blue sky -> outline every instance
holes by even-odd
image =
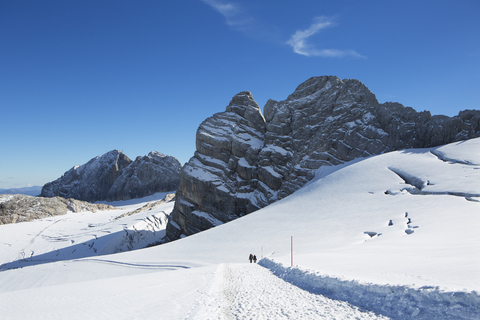
[[[133,159],[154,150],[177,157],[183,164],[194,154],[196,129],[205,118],[222,111],[236,93],[248,89],[262,108],[268,99],[283,100],[302,82],[313,76],[329,75],[359,79],[375,94],[380,102],[396,101],[420,111],[427,110],[435,114],[456,115],[462,109],[480,109],[480,0],[388,1],[299,1],[150,0],[133,1],[107,0],[30,0],[0,0],[0,109],[1,119],[0,188],[42,185],[59,177],[74,165],[86,163],[89,159],[114,149],[121,150]]]

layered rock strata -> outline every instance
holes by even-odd
[[[238,93],[223,112],[214,115],[203,122],[197,130],[195,154],[181,171],[176,203],[167,228],[167,240],[175,240],[232,220],[254,211],[293,193],[314,177],[316,170],[322,166],[336,165],[358,158],[401,149],[431,147],[480,136],[480,111],[472,110],[461,111],[457,117],[433,116],[427,111],[419,112],[397,103],[379,104],[374,94],[358,80],[341,80],[334,76],[313,77],[303,83],[284,101],[269,100],[264,107],[264,116],[249,91]]]

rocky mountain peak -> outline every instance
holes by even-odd
[[[239,115],[244,118],[248,121],[255,125],[257,130],[264,131],[265,120],[257,103],[254,99],[252,95],[249,91],[244,91],[239,93],[234,96],[229,104],[226,108],[226,112],[233,112]]]
[[[152,158],[163,158],[167,157],[166,155],[160,152],[156,151],[151,151],[147,156],[147,157]]]
[[[181,166],[177,159],[155,151],[144,157],[138,157],[134,162],[120,150],[113,150],[93,158],[85,164],[73,167],[58,179],[43,186],[40,197],[53,197],[57,196],[93,202],[104,200],[124,200],[149,195],[156,192],[177,190],[178,184],[178,177]]]
[[[298,86],[294,92],[283,101],[268,100],[264,108],[264,118],[250,92],[244,91],[233,97],[225,112],[220,112],[205,120],[197,130],[196,142],[197,150],[181,172],[177,200],[167,228],[167,238],[172,240],[204,230],[247,214],[293,193],[314,177],[316,170],[322,166],[336,165],[355,159],[400,149],[419,147],[431,147],[480,136],[480,111],[463,111],[457,117],[433,116],[428,112],[419,112],[397,103],[379,104],[374,94],[360,81],[353,79],[340,80],[337,76],[323,76],[311,78]]]
[[[260,108],[254,99],[250,91],[244,91],[235,95],[232,99],[228,106],[227,105],[227,111],[231,111],[232,110],[228,110],[229,107],[233,106],[237,106],[245,108],[248,107],[252,107],[256,109],[260,110]]]
[[[152,151],[147,156],[139,157],[126,168],[110,188],[106,197],[107,201],[124,200],[148,196],[157,192],[174,191],[178,188],[180,170],[181,166],[180,162],[175,158],[156,151]]]
[[[338,87],[341,81],[338,77],[334,76],[322,76],[318,77],[312,77],[307,80],[298,86],[293,93],[288,96],[286,100],[292,100],[304,98],[311,95],[316,93],[322,90],[327,90],[333,86]]]
[[[84,165],[76,166],[64,173],[64,175],[58,179],[43,186],[40,197],[52,197],[59,196],[65,198],[75,198],[73,199],[95,202],[93,201],[104,200],[110,188],[126,167],[133,161],[122,152],[118,150],[113,150],[93,158]]]

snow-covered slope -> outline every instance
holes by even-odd
[[[169,202],[171,196],[167,197],[167,193],[159,193],[142,199],[110,202],[118,206],[117,210],[70,212],[65,215],[55,216],[23,223],[3,225],[0,234],[0,270],[43,264],[54,261],[67,260],[108,254],[142,248],[160,242],[165,235],[166,222],[173,207],[173,201]]]
[[[436,148],[405,150],[371,157],[336,167],[324,168],[312,182],[289,197],[244,217],[183,239],[155,247],[115,254],[60,261],[36,261],[31,267],[28,259],[11,261],[20,258],[9,254],[13,249],[37,243],[32,236],[47,228],[49,224],[43,220],[0,227],[1,263],[5,263],[0,274],[0,313],[8,319],[23,319],[32,312],[39,317],[102,318],[219,319],[231,317],[243,319],[255,314],[259,318],[303,318],[319,319],[322,311],[326,319],[333,314],[310,306],[321,302],[292,292],[292,301],[279,294],[282,289],[260,271],[243,269],[256,266],[236,264],[246,262],[250,253],[256,254],[262,265],[272,270],[277,276],[310,292],[318,293],[359,306],[363,311],[372,310],[376,315],[366,312],[357,316],[362,319],[384,316],[395,319],[479,319],[480,309],[480,151],[480,138]],[[268,283],[262,292],[240,290],[233,279],[247,276]],[[333,308],[331,312],[340,318],[354,317],[356,311]],[[268,299],[270,295],[283,299],[281,311]],[[294,310],[312,310],[312,314],[300,316]],[[91,215],[92,223],[100,223],[100,214]],[[292,236],[294,267],[290,267]],[[98,233],[96,238],[108,237]],[[62,304],[53,303],[62,298]]]

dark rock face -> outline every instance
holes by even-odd
[[[189,235],[232,220],[254,211],[291,194],[313,178],[318,167],[340,164],[360,157],[364,157],[400,149],[431,147],[480,136],[480,111],[468,110],[460,112],[458,116],[451,118],[444,116],[431,116],[430,112],[417,112],[413,109],[397,103],[379,104],[374,95],[358,80],[342,80],[333,76],[313,77],[303,83],[284,101],[269,100],[264,107],[264,118],[250,92],[241,92],[234,97],[224,112],[218,113],[205,120],[198,129],[196,137],[196,152],[181,172],[176,204],[167,227],[167,238],[172,241],[184,235]]]
[[[108,192],[115,181],[126,167],[132,162],[125,154],[118,150],[114,150],[92,159],[84,165],[76,166],[69,170],[60,178],[52,182],[48,183],[42,188],[41,197],[52,197],[59,196],[65,198],[72,198],[92,202],[106,199]]]
[[[63,215],[69,212],[77,212],[88,211],[95,212],[99,210],[114,210],[115,208],[109,205],[101,204],[93,204],[83,201],[72,199],[66,199],[59,197],[47,198],[16,194],[17,195],[0,195],[0,225],[4,224],[24,222],[36,219],[40,219],[57,215]]]
[[[107,197],[107,201],[124,200],[135,198],[141,198],[159,192],[172,191],[178,188],[181,165],[177,159],[171,156],[167,156],[156,151],[152,151],[147,156],[141,157],[137,157],[120,175],[116,180],[108,192]]]
[[[196,152],[180,173],[180,183],[175,204],[176,222],[189,230],[185,234],[191,234],[233,219],[237,217],[256,210],[267,204],[266,199],[260,200],[266,203],[258,204],[251,199],[264,197],[259,191],[257,175],[258,156],[263,144],[265,128],[265,123],[259,107],[249,92],[241,92],[233,98],[226,112],[218,113],[207,119],[198,128],[196,136]],[[173,231],[180,230],[173,227]]]
[[[178,177],[181,166],[177,159],[162,154],[155,151],[144,157],[138,157],[133,163],[122,151],[114,150],[92,159],[86,164],[74,167],[68,171],[60,178],[47,184],[42,188],[41,197],[52,197],[59,196],[65,198],[72,198],[92,202],[106,200],[124,200],[149,195],[159,191],[174,191],[178,186]]]

